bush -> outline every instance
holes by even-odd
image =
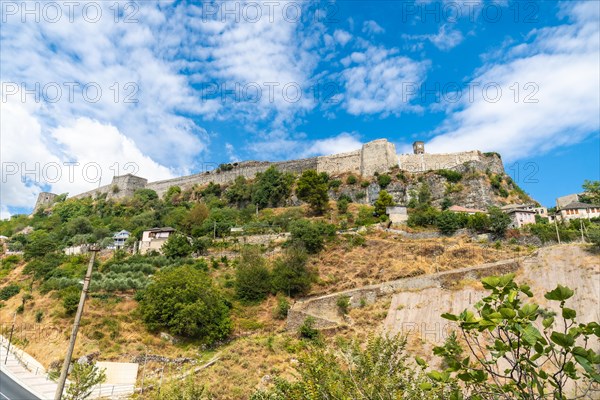
[[[487,214],[483,213],[476,213],[469,216],[467,225],[469,229],[479,233],[487,232],[490,228],[491,223],[489,218]]]
[[[304,249],[297,246],[293,246],[288,248],[285,255],[275,261],[272,273],[272,285],[274,290],[285,294],[289,296],[295,296],[307,293],[316,277],[316,274],[307,264],[308,257]]]
[[[324,248],[325,238],[335,236],[335,226],[320,222],[312,222],[305,219],[301,219],[290,223],[291,242],[294,244],[298,244],[304,247],[308,253],[314,254],[319,252]]]
[[[392,179],[389,175],[385,174],[382,174],[377,177],[377,179],[378,183],[381,189],[384,189],[391,183]]]
[[[430,206],[422,208],[412,209],[409,213],[408,221],[407,222],[408,226],[413,227],[419,226],[424,227],[437,225],[437,219],[440,212],[436,209]]]
[[[358,181],[358,179],[353,175],[349,175],[346,180],[346,182],[348,185],[352,185],[357,183]]]
[[[459,182],[463,177],[463,176],[460,172],[452,170],[442,169],[436,171],[436,174],[445,178],[448,182],[455,183]]]
[[[167,329],[171,334],[184,336],[199,339],[207,344],[226,338],[233,329],[229,315],[229,309],[223,297],[213,286],[211,281],[204,273],[189,266],[183,266],[163,270],[156,274],[153,281],[145,290],[140,305],[140,312],[143,320],[150,330]]]
[[[265,260],[260,253],[260,249],[256,248],[246,247],[242,249],[240,260],[236,270],[235,288],[237,297],[246,301],[257,301],[265,299],[271,290],[271,276],[266,264]]]
[[[1,289],[0,290],[0,300],[6,301],[7,300],[16,295],[20,292],[20,287],[15,284],[11,284]]]
[[[361,183],[361,187],[363,188],[367,188],[370,184],[370,182],[368,181],[362,181]]]
[[[500,208],[496,207],[490,207],[488,211],[489,218],[490,222],[490,231],[498,237],[503,237],[507,229],[511,222],[511,219],[509,215],[503,212]]]
[[[457,230],[463,227],[466,222],[466,218],[464,218],[462,214],[449,211],[443,211],[436,217],[436,224],[440,232],[445,235],[451,235]]]
[[[277,305],[274,314],[275,319],[283,320],[287,318],[288,312],[290,307],[290,303],[289,302],[285,296],[279,295],[277,301]]]
[[[331,189],[336,190],[341,186],[342,182],[342,181],[338,179],[334,179],[334,180],[329,181],[328,186]]]
[[[346,295],[343,295],[337,298],[336,304],[340,312],[340,313],[344,315],[348,313],[350,308],[350,297]]]
[[[67,316],[73,315],[77,311],[81,295],[81,290],[77,287],[70,286],[62,291],[61,296],[63,301],[63,305],[65,312]]]
[[[338,199],[337,204],[337,208],[339,213],[341,214],[345,214],[348,212],[348,208],[350,201],[348,200],[348,196],[342,196]]]
[[[301,338],[311,340],[315,340],[320,338],[320,334],[319,330],[314,327],[315,323],[314,317],[310,316],[305,319],[303,323],[299,328],[298,332]]]

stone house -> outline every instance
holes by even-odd
[[[596,206],[578,201],[574,201],[557,210],[557,220],[567,221],[575,219],[581,219],[600,218],[600,206]]]
[[[139,244],[139,254],[145,254],[150,251],[155,250],[161,253],[161,248],[163,244],[167,241],[170,236],[176,232],[175,228],[167,227],[162,228],[154,228],[144,231],[142,235],[142,238]]]
[[[505,211],[511,218],[510,228],[520,228],[525,225],[531,224],[535,224],[536,222],[535,216],[536,212],[532,210],[523,209],[519,208],[513,208]]]
[[[114,239],[113,247],[116,249],[123,249],[127,240],[130,236],[130,232],[129,232],[125,230],[121,230],[113,235],[113,241]]]

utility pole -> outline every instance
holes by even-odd
[[[79,303],[73,326],[68,349],[65,358],[55,394],[54,400],[61,400],[71,360],[82,315],[91,279],[93,266],[96,254],[100,248],[94,245],[89,248],[91,255],[84,281]]]
[[[5,364],[6,366],[9,353],[13,335],[16,319],[17,312],[14,313],[13,321],[10,333],[8,342],[7,351],[4,364]]]
[[[558,228],[557,224],[557,220],[555,216],[554,221],[557,237],[558,243],[561,244],[561,241]]]

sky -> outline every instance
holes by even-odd
[[[425,140],[427,153],[475,150],[500,152],[508,174],[535,199],[547,206],[553,206],[555,197],[580,191],[583,180],[600,180],[600,1],[392,1],[272,1],[256,2],[151,1],[0,2],[0,159],[2,166],[0,217],[30,212],[40,191],[75,194],[109,183],[114,175],[133,173],[153,181],[208,170],[221,163],[249,160],[281,160],[344,152],[360,148],[362,143],[384,137],[394,143],[399,153],[410,153],[413,140]]]

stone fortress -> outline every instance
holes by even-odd
[[[394,168],[413,173],[425,172],[431,170],[454,169],[468,162],[474,162],[496,173],[503,173],[504,169],[500,157],[494,153],[482,153],[477,150],[444,154],[430,154],[425,152],[424,142],[418,141],[413,144],[413,154],[397,154],[395,146],[386,139],[379,139],[363,144],[361,149],[346,153],[295,160],[275,162],[259,161],[249,161],[231,164],[228,170],[217,169],[191,175],[148,183],[147,179],[129,174],[113,177],[112,183],[71,197],[75,198],[94,197],[106,193],[108,198],[124,198],[133,196],[135,191],[142,188],[153,189],[161,198],[171,186],[179,186],[182,190],[197,185],[204,185],[209,183],[224,184],[232,183],[239,175],[252,180],[257,173],[263,172],[272,166],[283,172],[299,173],[311,169],[333,175],[350,173],[364,177],[371,177],[377,173],[385,173]],[[50,205],[56,194],[44,192],[37,197],[36,209]]]

